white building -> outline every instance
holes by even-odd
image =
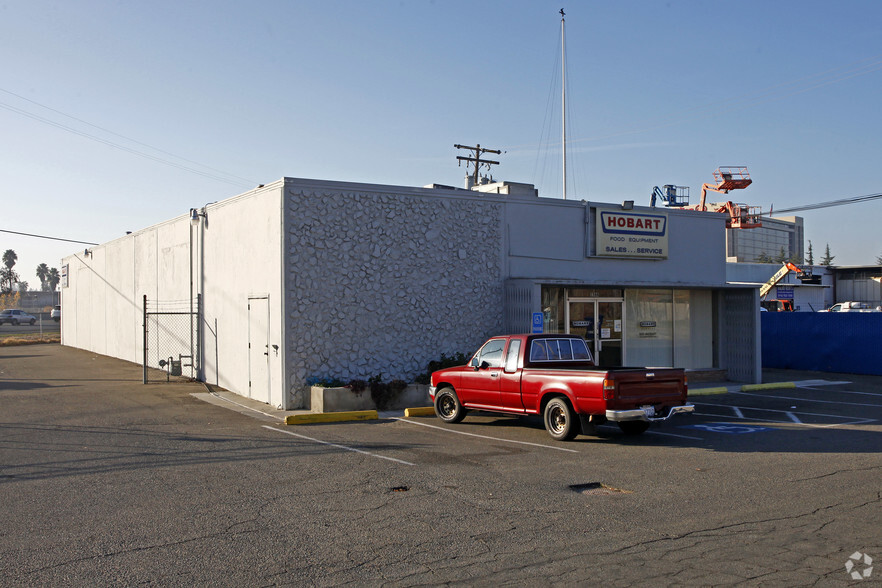
[[[168,359],[179,361],[199,379],[283,408],[307,406],[306,382],[313,377],[410,379],[443,353],[471,352],[489,336],[505,332],[527,332],[534,328],[583,334],[604,365],[676,366],[697,370],[723,370],[733,381],[760,381],[759,308],[756,287],[727,283],[725,258],[725,215],[537,197],[534,189],[503,182],[470,190],[442,187],[417,188],[287,178],[64,258],[62,344],[157,367]],[[146,296],[148,312],[171,312],[179,327],[148,319],[148,331],[143,329]],[[190,306],[197,310],[190,329]]]
[[[811,273],[816,279],[815,283],[802,281],[793,271],[787,274],[767,293],[766,300],[790,300],[795,311],[806,312],[814,312],[826,309],[833,303],[834,291],[834,272],[829,268],[822,266],[808,266],[802,265],[801,268]],[[739,283],[759,287],[766,283],[782,268],[782,264],[756,263],[727,263],[727,275],[729,283]]]
[[[775,217],[763,216],[761,220],[763,226],[751,229],[743,229],[735,228],[726,230],[726,254],[728,262],[738,262],[747,263],[758,262],[762,255],[774,260],[783,251],[787,259],[804,259],[804,223],[803,218],[798,216],[782,217]]]

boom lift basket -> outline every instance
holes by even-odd
[[[724,167],[720,167],[712,173],[717,182],[716,191],[727,191],[735,189],[743,189],[749,186],[752,182],[746,166],[728,166]]]

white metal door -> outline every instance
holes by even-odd
[[[248,346],[249,368],[249,397],[258,400],[269,403],[271,398],[269,376],[269,297],[249,297],[248,302]]]

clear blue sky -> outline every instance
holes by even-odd
[[[455,143],[503,149],[494,178],[536,184],[544,197],[561,197],[559,134],[559,8],[567,10],[570,199],[648,204],[651,187],[668,183],[691,186],[693,201],[719,165],[748,165],[755,183],[735,199],[776,209],[881,192],[882,128],[882,3],[875,1],[619,1],[589,2],[505,1],[155,1],[151,2],[11,0],[0,4],[0,144],[1,228],[100,243],[285,176],[404,185],[461,184],[466,169],[457,167]],[[882,200],[803,213],[817,262],[828,242],[838,264],[870,264],[882,253]],[[59,267],[61,258],[82,246],[0,233],[0,251],[16,250],[20,276],[36,288],[38,263]]]

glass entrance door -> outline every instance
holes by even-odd
[[[623,335],[622,309],[623,301],[597,301],[597,307],[598,327],[596,337],[600,365],[604,366],[617,367],[622,365],[623,355],[622,343]]]
[[[598,355],[596,351],[595,338],[596,327],[595,320],[595,301],[576,301],[570,300],[568,308],[567,333],[578,335],[585,339],[590,352],[595,361],[598,362]]]
[[[570,299],[568,306],[567,333],[581,335],[586,341],[596,363],[600,366],[618,367],[622,365],[623,357],[623,302],[619,300],[587,299]]]

